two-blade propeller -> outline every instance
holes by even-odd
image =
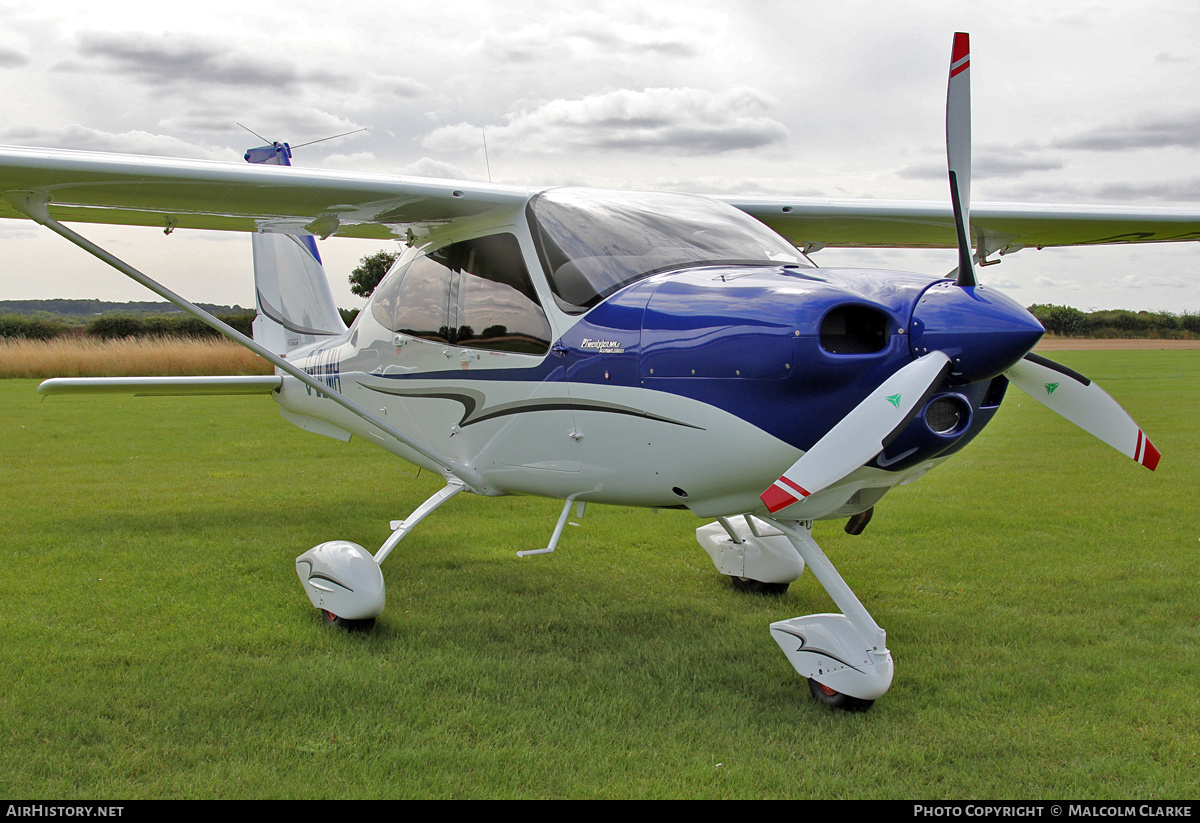
[[[969,35],[961,32],[954,35],[947,95],[946,132],[948,169],[952,205],[958,241],[959,260],[957,282],[959,286],[972,287],[977,285],[969,240],[970,234],[969,223],[971,180],[971,108]]]
[[[1096,384],[1081,374],[1041,356],[1030,353],[1004,373],[1012,382],[1032,397],[1110,446],[1151,470],[1157,467],[1161,454],[1145,435],[1138,425],[1115,400]]]
[[[769,488],[760,497],[772,514],[831,485],[869,461],[887,446],[891,439],[903,429],[924,404],[924,400],[939,386],[950,368],[950,358],[942,352],[932,352],[900,369],[887,379],[824,436]]]
[[[926,400],[942,385],[951,369],[951,358],[941,351],[932,351],[896,371],[815,444],[760,496],[770,513],[778,512],[836,483],[872,460],[923,408]],[[1153,471],[1161,455],[1133,420],[1106,392],[1083,375],[1038,355],[1019,352],[1002,373],[1017,386],[1061,416]],[[955,33],[948,84],[946,128],[949,181],[958,242],[959,262],[956,285],[972,292],[978,286],[970,242],[971,135],[969,38],[966,33]],[[963,345],[970,337],[969,328],[963,328]]]

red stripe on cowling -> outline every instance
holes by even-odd
[[[969,37],[968,33],[958,32],[954,36],[952,51],[951,64],[955,63],[969,54]]]
[[[950,77],[952,78],[956,76],[971,66],[969,60],[958,67],[951,70]]]
[[[773,483],[760,497],[769,512],[774,513],[796,502],[797,498],[791,495],[783,489]]]
[[[1151,470],[1155,470],[1160,460],[1161,454],[1148,438],[1145,438],[1145,452],[1140,462],[1146,467]]]
[[[810,493],[798,484],[791,480],[785,476],[781,476],[777,482],[782,482],[799,493],[802,497],[806,497],[810,496]]]
[[[1135,461],[1141,461],[1143,454],[1143,432],[1139,429],[1138,431],[1134,457]]]

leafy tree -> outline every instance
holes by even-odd
[[[23,339],[46,340],[51,339],[65,332],[67,328],[65,324],[55,319],[51,320],[24,316],[14,313],[0,313],[0,339]]]
[[[353,270],[349,277],[352,293],[362,297],[369,297],[378,285],[399,255],[399,252],[380,251],[370,255],[364,256],[360,261],[360,265]]]

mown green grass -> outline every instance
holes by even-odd
[[[5,524],[0,540],[0,794],[11,797],[622,797],[1195,798],[1200,780],[1200,535],[1196,500],[1200,476],[1200,352],[1056,352],[1055,357],[1099,381],[1133,413],[1165,455],[1153,475],[1058,419],[1014,388],[990,429],[953,461],[884,499],[865,535],[851,539],[834,523],[818,523],[817,538],[888,634],[898,670],[892,690],[866,715],[835,714],[817,705],[768,634],[770,621],[833,608],[810,574],[779,599],[745,596],[728,588],[695,542],[691,514],[592,507],[552,555],[517,560],[515,550],[545,545],[559,507],[553,500],[459,496],[421,525],[384,563],[389,606],[372,634],[345,635],[320,626],[292,570],[295,555],[318,542],[343,537],[373,548],[439,483],[364,443],[342,444],[293,429],[264,398],[55,398],[39,403],[31,380],[0,381],[0,478]]]

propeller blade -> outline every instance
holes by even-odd
[[[971,191],[971,113],[969,35],[961,32],[954,35],[947,93],[946,132],[948,165],[951,197],[958,239],[959,260],[957,282],[959,286],[972,287],[978,285],[972,257],[969,219]]]
[[[1079,373],[1046,358],[1030,353],[1004,373],[1014,384],[1055,412],[1117,450],[1151,470],[1157,468],[1161,454],[1126,411],[1100,387]]]
[[[886,380],[837,424],[760,496],[770,513],[774,513],[829,486],[856,470],[876,456],[910,420],[941,382],[950,367],[950,357],[936,350],[903,367]]]

